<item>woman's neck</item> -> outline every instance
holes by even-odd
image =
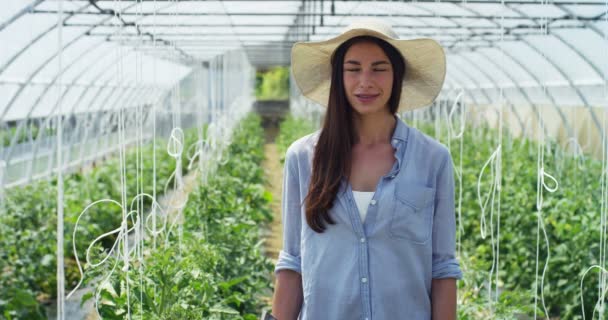
[[[354,116],[354,126],[356,134],[356,139],[355,143],[365,145],[370,145],[390,143],[390,140],[396,127],[396,120],[395,116],[389,113],[377,113],[375,114],[370,114],[362,116],[358,115]]]

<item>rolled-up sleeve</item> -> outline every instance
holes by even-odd
[[[277,263],[274,270],[275,274],[279,271],[285,269],[293,270],[301,274],[300,238],[301,226],[300,185],[297,167],[297,161],[296,154],[291,150],[291,146],[287,151],[285,160],[282,196],[282,214],[283,236],[283,249],[280,251]]]
[[[461,279],[462,273],[458,261],[455,256],[456,236],[455,206],[454,203],[454,185],[453,166],[451,157],[446,148],[445,158],[438,173],[437,180],[437,187],[435,203],[435,209],[433,225],[432,245],[433,249],[432,258],[432,279],[452,278]]]

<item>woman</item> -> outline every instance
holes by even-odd
[[[449,151],[444,146],[407,125],[396,115],[398,110],[403,111],[430,105],[441,89],[445,75],[445,58],[442,48],[431,39],[399,40],[390,27],[375,19],[353,23],[338,37],[322,42],[296,44],[292,51],[292,72],[298,86],[305,96],[328,107],[322,129],[293,143],[286,152],[283,191],[283,217],[284,243],[275,270],[277,280],[273,304],[273,316],[280,320],[335,320],[456,319],[456,280],[462,276],[455,254],[455,226],[453,169]]]

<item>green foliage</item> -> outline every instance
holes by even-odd
[[[11,140],[16,137],[16,144],[23,143],[30,140],[30,136],[34,141],[37,139],[39,132],[39,128],[35,123],[31,123],[22,128],[17,134],[17,128],[16,126],[0,129],[0,145],[6,147],[10,146]],[[53,136],[56,134],[56,130],[54,128],[46,127],[44,134],[47,136]]]
[[[601,163],[594,159],[569,156],[556,142],[547,142],[544,161],[545,171],[556,177],[560,187],[556,192],[550,193],[545,190],[541,216],[548,235],[550,259],[544,282],[544,297],[550,316],[565,319],[582,319],[581,301],[579,285],[584,271],[592,265],[599,264],[600,222]],[[538,146],[536,142],[511,137],[505,130],[502,143],[502,187],[500,199],[500,238],[499,283],[492,282],[493,287],[498,285],[503,294],[498,298],[507,307],[530,316],[532,308],[522,308],[533,304],[536,274],[537,219],[539,212],[536,207],[538,172],[537,158]],[[498,131],[485,127],[465,130],[463,156],[462,243],[462,251],[477,261],[492,262],[492,249],[490,240],[489,211],[486,218],[488,237],[482,240],[480,220],[481,211],[477,197],[477,183],[481,169],[498,144]],[[584,280],[585,313],[589,319],[598,298],[598,273],[590,272]],[[542,310],[540,298],[540,279],[547,255],[547,247],[541,230],[540,236],[538,308]],[[488,286],[488,274],[491,267],[489,263],[483,268],[469,271],[484,275],[485,281],[473,282],[472,286]],[[460,140],[451,140],[451,151],[456,168],[460,164]],[[486,171],[481,182],[481,193],[485,194],[490,191],[490,171]],[[422,130],[434,137],[434,128],[431,126],[423,126]],[[517,293],[519,299],[513,299],[504,293]],[[440,140],[447,143],[447,137],[441,135]],[[456,195],[458,201],[458,179]],[[448,132],[443,126],[442,133]],[[547,178],[546,183],[553,185]],[[473,289],[464,287],[465,291]]]
[[[136,261],[131,264],[128,280],[124,272],[114,274],[110,279],[110,285],[102,288],[100,312],[104,319],[124,319],[127,311],[127,296],[130,300],[132,316],[142,314],[144,319],[255,319],[264,305],[259,297],[271,293],[270,274],[273,268],[272,262],[262,254],[259,225],[270,222],[272,217],[269,205],[271,196],[263,189],[264,177],[260,166],[263,159],[263,134],[258,116],[249,116],[233,134],[232,144],[228,147],[227,160],[205,184],[197,187],[191,194],[184,210],[183,231],[180,243],[174,236],[169,246],[160,247],[145,258],[144,268],[141,274]],[[96,279],[100,273],[109,270],[97,270],[90,275],[89,279]],[[125,291],[127,280],[130,290]]]
[[[289,96],[289,67],[276,67],[264,72],[257,71],[256,76],[256,85],[255,92],[257,100],[287,100]]]
[[[288,115],[282,123],[281,121],[279,133],[275,141],[280,155],[281,164],[283,164],[285,159],[285,154],[288,148],[293,142],[302,137],[315,131],[314,124],[310,121],[305,119],[293,117],[292,115]]]
[[[0,207],[0,318],[15,319],[35,319],[44,318],[44,311],[39,304],[56,296],[56,250],[57,202],[56,182],[54,178],[50,180],[39,180],[25,186],[6,190],[4,201]],[[73,288],[78,282],[80,277],[73,251],[73,232],[78,215],[92,202],[106,198],[121,201],[121,191],[119,162],[117,158],[111,158],[101,165],[86,172],[69,174],[64,177],[64,206],[65,272],[67,289]],[[85,262],[85,252],[89,244],[98,236],[120,226],[122,214],[120,208],[115,205],[103,204],[91,208],[81,219],[77,232],[76,245],[81,263]],[[151,143],[143,147],[130,150],[126,155],[126,187],[128,202],[138,193],[138,178],[144,192],[152,194],[153,146]],[[175,169],[175,160],[166,153],[166,141],[157,140],[156,153],[156,194],[161,195],[168,178]],[[185,136],[187,146],[195,142],[197,138],[197,130],[189,130]],[[103,240],[101,250],[110,248],[116,239],[111,235]],[[150,207],[151,203],[149,199],[144,199],[144,208]],[[182,167],[186,168],[186,158]]]

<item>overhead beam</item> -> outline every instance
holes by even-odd
[[[20,10],[12,16],[0,24],[0,31],[1,31],[18,19],[23,16],[34,11],[35,7],[39,4],[45,0],[36,0],[31,3]]]
[[[286,28],[297,26],[293,24],[216,24],[194,23],[181,23],[177,24],[163,23],[156,24],[148,23],[137,23],[137,27],[150,28],[222,28],[222,29],[231,27],[242,28]],[[429,26],[406,24],[393,24],[392,28],[397,30],[402,29],[429,29],[434,30],[438,29],[445,30],[463,30],[462,26]],[[98,27],[118,27],[114,24],[78,23],[68,23],[63,24],[64,27],[89,27],[93,26]],[[347,24],[329,24],[325,23],[324,25],[306,24],[297,24],[298,27],[311,28],[311,27],[322,28],[332,28],[337,29],[346,28]],[[505,27],[504,30],[513,29],[521,30],[524,29],[538,29],[537,24],[519,24],[512,27]],[[485,26],[468,26],[469,29],[482,30],[497,30],[497,27]],[[584,24],[582,21],[580,26],[553,26],[552,29],[563,29],[584,28]],[[124,27],[135,26],[135,24],[131,24]]]
[[[284,36],[286,33],[278,32],[254,33],[225,32],[221,33],[200,32],[194,33],[177,33],[158,33],[154,34],[154,37],[184,37],[186,38],[228,36]],[[447,32],[437,33],[440,31],[426,32],[417,32],[400,33],[401,36],[445,36],[461,37],[492,36],[501,36],[501,33],[487,32],[459,33],[445,33]],[[109,39],[116,39],[117,37],[136,40],[143,36],[133,33],[123,33],[119,34],[113,33],[107,33],[90,33],[89,36],[94,36],[109,37]],[[516,36],[545,35],[542,31],[538,29],[526,32],[518,33]],[[315,33],[315,36],[331,37],[339,35],[337,33],[325,32],[320,33]],[[516,35],[505,35],[508,36],[514,36]],[[494,29],[498,31],[501,29]],[[171,41],[175,40],[169,38]]]
[[[528,4],[536,4],[528,0],[506,0],[502,1],[496,0],[467,0],[466,3],[485,4],[519,4],[523,5]],[[590,1],[552,1],[551,4],[560,5],[605,5],[604,1]],[[295,2],[299,3],[303,0],[222,0],[222,2],[250,2],[254,3],[265,2]],[[174,3],[179,2],[208,2],[208,0],[154,0],[156,2],[170,2]],[[441,0],[441,3],[463,4],[463,0]],[[437,3],[437,0],[416,0],[417,3]],[[143,2],[140,0],[121,0],[121,2]],[[394,2],[394,0],[372,0],[375,2]],[[363,2],[359,0],[356,1],[341,0],[341,2]],[[69,1],[83,1],[81,0],[66,0]],[[152,0],[142,1],[144,2],[151,2]],[[112,2],[110,1],[98,1],[101,2]]]
[[[569,21],[573,20],[580,21],[599,21],[607,14],[604,12],[593,17],[575,17],[566,14],[559,17],[546,18],[544,17],[528,17],[485,15],[472,16],[454,15],[420,14],[382,13],[367,14],[349,13],[336,13],[331,15],[337,17],[367,17],[390,18],[448,18],[459,19],[482,20],[520,20],[525,19],[536,22],[545,21],[550,24],[557,21]],[[227,16],[236,17],[241,16],[266,17],[270,17],[274,16],[279,17],[296,17],[300,16],[307,17],[316,17],[327,16],[327,14],[308,12],[233,12],[228,13],[224,12],[211,13],[209,12],[121,12],[117,16],[136,16],[140,17],[157,16],[168,16],[172,17],[179,16],[192,16],[196,17],[209,16]],[[85,12],[65,11],[64,14],[95,15],[108,14],[104,12]],[[34,10],[33,13],[42,14],[59,14],[58,10]]]

